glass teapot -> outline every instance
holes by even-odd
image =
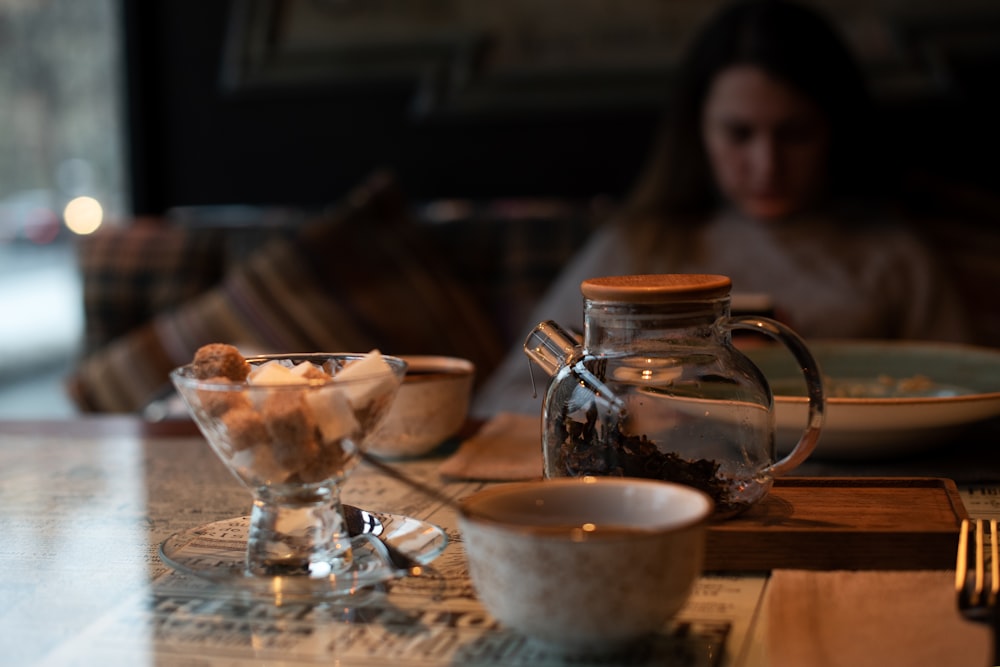
[[[618,475],[661,479],[689,484],[707,492],[716,502],[715,518],[727,518],[745,510],[767,495],[776,477],[787,473],[807,459],[818,442],[824,415],[824,397],[820,369],[802,339],[785,325],[763,316],[730,316],[730,278],[718,275],[668,274],[592,278],[582,282],[585,326],[583,344],[552,321],[540,323],[529,335],[523,347],[529,357],[551,376],[542,405],[544,476]],[[731,343],[733,329],[757,330],[787,345],[805,375],[808,392],[808,420],[798,444],[787,456],[776,462],[773,396],[761,371]]]

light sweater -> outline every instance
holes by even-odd
[[[599,229],[548,291],[525,326],[525,336],[538,321],[553,320],[569,329],[583,331],[583,302],[579,283],[590,277],[644,273],[714,273],[732,278],[734,302],[745,292],[769,296],[777,317],[807,339],[892,339],[964,341],[968,335],[967,319],[957,293],[926,247],[906,227],[889,221],[847,228],[832,216],[764,223],[725,211],[688,236],[682,237],[661,226],[629,227],[613,223]],[[476,397],[472,412],[482,418],[501,411],[533,413],[540,409],[540,398],[533,395],[527,358],[518,344]],[[539,397],[549,380],[539,368],[531,368]]]

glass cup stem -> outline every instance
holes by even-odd
[[[252,508],[247,546],[247,567],[249,574],[257,576],[290,576],[327,577],[350,569],[353,561],[350,538],[348,534],[339,495],[335,488],[312,498],[286,498],[257,494]]]

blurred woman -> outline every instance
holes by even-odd
[[[806,338],[852,338],[962,340],[967,336],[966,318],[954,289],[922,242],[892,212],[893,176],[879,145],[873,105],[860,68],[828,20],[811,8],[784,0],[748,0],[724,7],[697,35],[680,64],[661,136],[647,167],[617,219],[598,231],[544,297],[529,328],[542,319],[553,319],[571,328],[582,325],[581,280],[592,276],[646,273],[719,273],[733,278],[733,310],[761,309],[780,318]],[[530,388],[524,353],[514,349],[477,399],[476,413],[538,409]]]

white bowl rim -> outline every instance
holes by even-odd
[[[398,355],[398,357],[407,363],[407,374],[414,371],[423,373],[438,372],[452,377],[472,375],[475,371],[475,364],[466,358],[437,355]]]
[[[513,482],[508,482],[483,489],[459,501],[460,505],[460,519],[477,524],[495,527],[511,533],[547,538],[565,539],[568,534],[567,525],[519,524],[493,517],[469,507],[476,501],[503,495],[519,494],[542,487],[556,489],[572,486],[591,485],[614,487],[656,486],[660,488],[668,487],[677,492],[683,493],[702,505],[691,518],[677,521],[668,526],[651,526],[645,530],[638,526],[625,533],[614,531],[589,533],[586,539],[617,540],[652,539],[667,534],[680,532],[709,522],[714,512],[714,502],[705,492],[690,486],[670,481],[630,477],[609,477],[583,476],[577,477]]]

